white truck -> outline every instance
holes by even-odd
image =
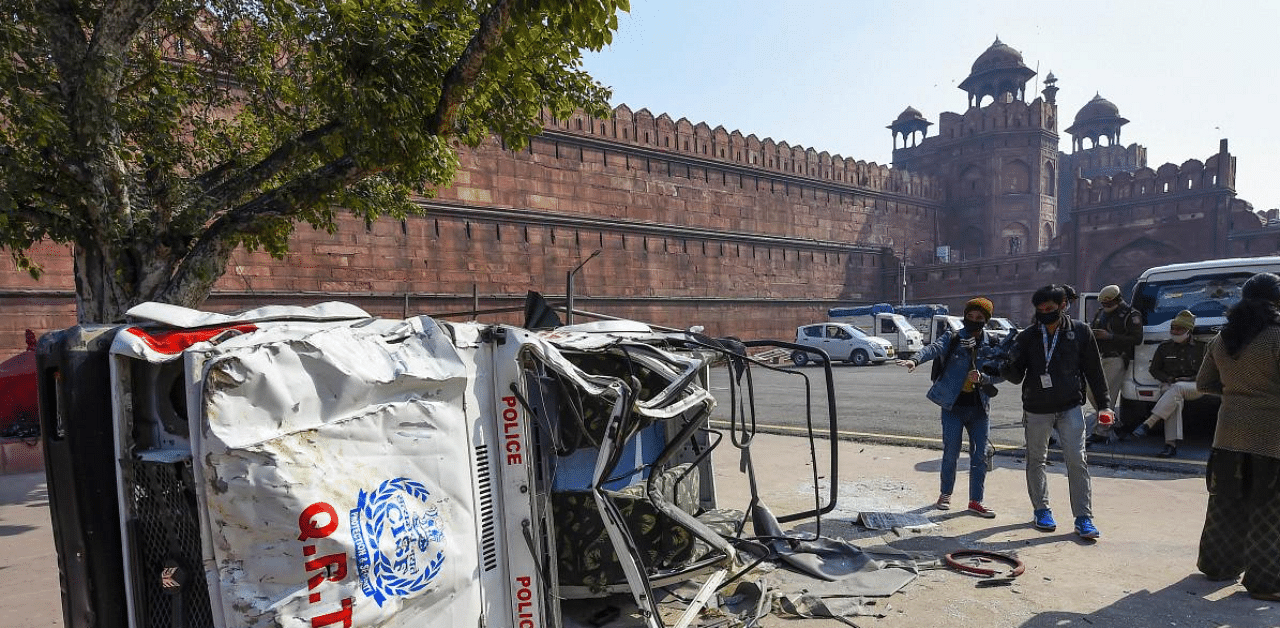
[[[889,327],[898,328],[901,324],[900,319],[918,331],[921,337],[921,347],[931,343],[947,331],[957,331],[962,328],[961,317],[949,314],[948,306],[941,304],[926,304],[899,306],[883,303],[869,306],[833,308],[828,311],[829,320],[852,323],[874,335],[892,340],[899,354],[907,357],[918,348],[907,353],[896,337],[892,338],[883,331]],[[1002,342],[1009,333],[1016,333],[1018,329],[1008,318],[994,317],[988,321],[987,329]],[[884,323],[885,318],[892,322]]]
[[[925,326],[927,333],[924,334],[926,344],[932,343],[945,332],[950,331],[959,331],[962,327],[961,317],[945,314],[936,314],[929,320]]]
[[[1017,333],[1019,329],[1014,323],[1007,318],[999,317],[993,317],[988,322],[986,329],[995,335],[999,340],[1003,341],[1008,335]]]
[[[892,306],[885,304],[847,308],[833,308],[828,311],[829,321],[852,324],[868,334],[888,341],[893,347],[899,357],[907,358],[922,349],[925,343],[923,334],[901,314],[894,312]]]
[[[935,314],[929,321],[917,325],[923,332],[925,344],[930,344],[947,331],[959,331],[963,326],[961,317],[947,314]],[[987,322],[986,330],[999,342],[1003,342],[1011,334],[1016,334],[1019,328],[1006,318],[994,317]]]

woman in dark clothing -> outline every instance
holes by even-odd
[[[1221,395],[1221,404],[1207,474],[1209,501],[1199,549],[1198,568],[1211,580],[1231,580],[1243,573],[1243,585],[1254,598],[1280,602],[1280,276],[1260,272],[1242,286],[1242,300],[1228,312],[1226,325],[1209,345],[1196,381],[1198,390]]]

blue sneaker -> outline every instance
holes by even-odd
[[[1056,523],[1049,508],[1043,509],[1038,509],[1034,511],[1034,524],[1035,528],[1045,531],[1052,531],[1056,530]]]
[[[1100,532],[1095,526],[1090,517],[1083,516],[1075,518],[1075,530],[1076,534],[1085,539],[1096,539],[1101,536]]]

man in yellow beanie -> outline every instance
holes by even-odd
[[[934,506],[942,511],[950,508],[964,431],[969,435],[969,497],[967,511],[987,519],[995,517],[995,512],[984,505],[985,476],[987,472],[986,454],[988,447],[990,398],[994,393],[999,377],[983,371],[982,348],[996,343],[986,332],[985,327],[993,314],[993,304],[989,299],[977,297],[968,301],[964,307],[963,326],[959,331],[948,330],[909,359],[898,360],[897,364],[907,367],[912,373],[920,363],[933,361],[932,379],[934,383],[926,394],[927,398],[941,407],[943,451],[940,473],[940,494]]]
[[[1182,310],[1170,323],[1169,338],[1157,346],[1149,368],[1150,375],[1162,383],[1162,392],[1149,418],[1132,432],[1133,437],[1143,437],[1161,421],[1165,422],[1165,447],[1156,455],[1165,458],[1176,456],[1178,442],[1183,436],[1182,412],[1185,401],[1198,399],[1204,395],[1196,389],[1195,380],[1204,357],[1206,344],[1194,338],[1195,316],[1189,310]]]
[[[1119,286],[1107,285],[1099,292],[1098,301],[1100,308],[1090,324],[1102,359],[1102,367],[1110,397],[1105,405],[1116,408],[1125,376],[1134,357],[1135,347],[1143,341],[1143,325],[1140,313],[1123,300]],[[1097,422],[1088,443],[1111,442],[1114,438],[1114,426]]]

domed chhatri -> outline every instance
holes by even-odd
[[[1076,123],[1104,120],[1111,120],[1120,119],[1118,107],[1108,100],[1097,94],[1086,105],[1079,110],[1074,119]]]
[[[993,44],[977,58],[971,67],[971,75],[992,70],[1001,70],[1021,68],[1027,68],[1020,52],[1004,43],[997,38]]]
[[[970,75],[958,86],[969,94],[969,107],[980,106],[984,97],[989,96],[994,100],[1008,93],[1018,100],[1024,100],[1026,82],[1037,73],[1027,67],[1020,52],[997,39],[993,44],[976,59],[972,66]]]
[[[913,107],[909,106],[896,118],[895,122],[905,122],[915,120],[920,120],[924,119],[923,113]]]
[[[926,119],[921,112],[913,107],[909,106],[886,128],[891,130],[894,140],[894,147],[897,148],[897,136],[903,136],[903,148],[917,145],[917,141],[922,141],[927,135],[928,127],[934,124]]]
[[[1130,121],[1120,116],[1118,106],[1096,93],[1095,97],[1080,109],[1075,116],[1073,125],[1065,130],[1073,137],[1074,150],[1083,150],[1084,140],[1089,139],[1093,146],[1099,146],[1099,138],[1107,138],[1109,145],[1119,145],[1121,127]]]

